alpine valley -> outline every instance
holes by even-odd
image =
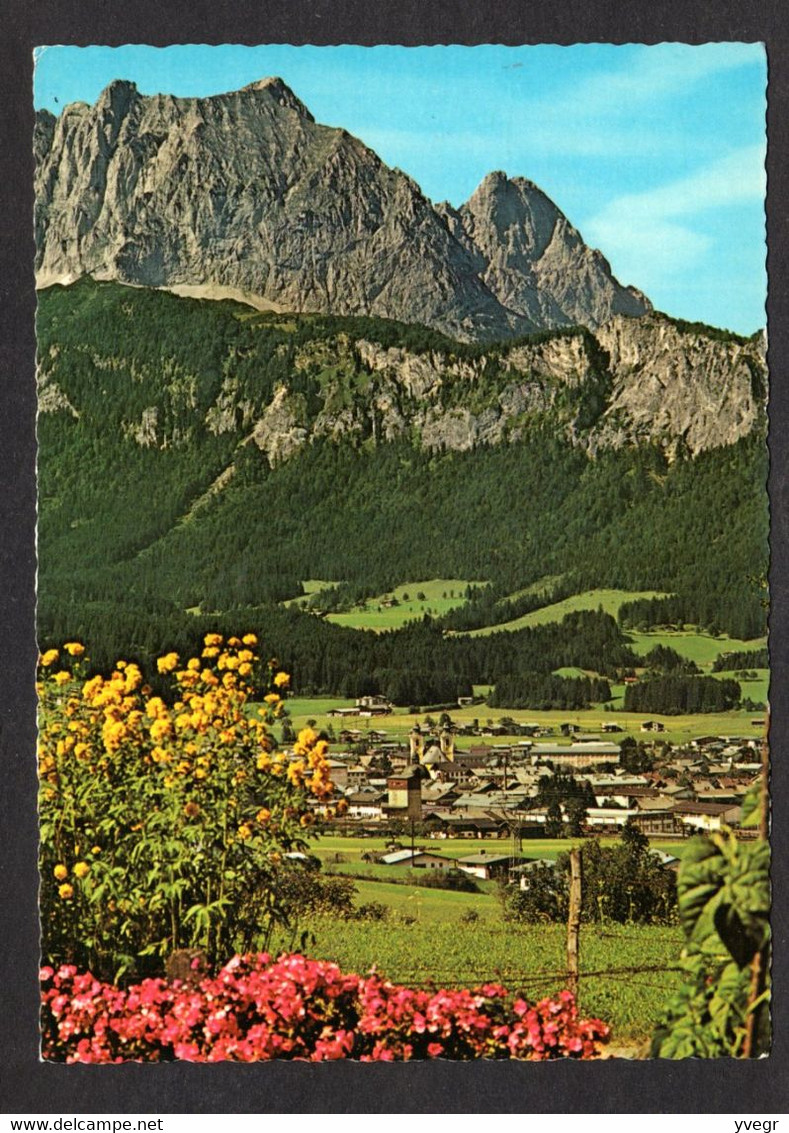
[[[266,79],[233,93],[204,99],[142,96],[130,82],[113,82],[94,105],[69,105],[58,118],[40,111],[35,136],[39,395],[39,636],[42,647],[78,636],[88,642],[97,669],[130,654],[146,664],[162,649],[192,650],[206,630],[254,630],[291,673],[300,694],[357,697],[376,692],[403,706],[452,703],[478,685],[498,686],[492,703],[524,707],[562,698],[563,668],[585,673],[581,702],[602,704],[612,696],[607,684],[643,668],[630,632],[685,627],[761,646],[767,550],[765,342],[761,332],[750,338],[660,315],[641,292],[616,281],[606,260],[532,182],[491,172],[462,208],[430,203],[413,181],[343,130],[321,126],[281,79]],[[343,623],[343,613],[407,607],[421,587],[423,606],[384,633]],[[617,612],[578,600],[563,621],[527,617],[551,604],[604,590],[622,592]],[[663,675],[677,667],[668,653],[650,664]],[[689,710],[681,680],[671,710]]]

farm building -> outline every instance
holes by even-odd
[[[488,854],[483,850],[478,853],[459,858],[456,863],[458,868],[465,873],[483,880],[488,880],[506,875],[510,868],[512,861],[511,854]]]
[[[443,871],[450,871],[456,868],[455,860],[418,848],[413,851],[409,849],[401,849],[385,855],[380,859],[382,864],[389,866],[397,866],[418,869],[425,869]]]
[[[564,766],[584,767],[588,765],[612,763],[618,761],[620,754],[619,745],[611,742],[595,742],[564,744],[536,744],[531,752],[532,759],[549,761]]]

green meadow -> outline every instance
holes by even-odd
[[[657,645],[667,646],[687,659],[695,662],[702,669],[708,668],[719,655],[725,652],[743,652],[763,647],[766,643],[766,637],[745,641],[722,635],[714,636],[689,629],[676,631],[646,632],[626,631],[634,652],[641,656],[645,656]]]
[[[566,988],[565,925],[517,925],[504,921],[495,883],[480,883],[481,893],[468,893],[420,887],[412,872],[401,867],[371,866],[361,861],[362,854],[385,851],[388,839],[325,835],[312,848],[322,860],[325,873],[352,873],[356,888],[355,907],[382,905],[387,909],[382,920],[315,915],[299,926],[298,936],[281,931],[273,943],[273,951],[305,946],[313,957],[332,960],[347,970],[364,972],[374,968],[395,982],[436,986],[474,986],[494,979],[534,1000]],[[605,925],[582,925],[580,1005],[583,1012],[601,1017],[613,1027],[612,1046],[646,1043],[680,977],[675,970],[682,945],[682,931],[677,927]],[[484,849],[490,854],[511,852],[510,839],[418,839],[416,844],[441,855],[460,856]],[[523,841],[522,857],[551,859],[578,842],[573,839],[536,839]],[[683,842],[655,841],[651,847],[681,854]]]
[[[648,718],[665,724],[665,732],[656,736],[642,733],[641,727],[646,718],[645,714],[626,713],[621,710],[623,686],[613,685],[613,709],[598,707],[577,711],[518,709],[492,709],[484,703],[463,707],[449,707],[449,714],[455,724],[470,723],[476,719],[481,727],[507,719],[551,729],[558,738],[561,723],[573,724],[585,733],[600,734],[603,724],[616,723],[624,730],[607,737],[619,744],[627,735],[640,740],[658,739],[677,744],[686,743],[698,736],[714,734],[759,738],[764,735],[764,726],[753,721],[764,719],[764,712],[739,710],[717,713],[673,715],[650,714]],[[429,712],[412,713],[397,707],[390,715],[370,718],[351,717],[343,720],[327,715],[331,708],[352,706],[353,700],[293,697],[286,702],[287,711],[297,731],[312,721],[319,730],[330,730],[336,735],[344,728],[358,730],[365,736],[370,729],[380,732],[391,742],[404,742],[415,724],[425,725]],[[472,746],[517,743],[523,736],[506,733],[502,735],[457,737],[457,749],[462,751]],[[743,682],[744,695],[754,700],[763,699],[755,693],[766,686],[764,676],[760,682]],[[431,717],[435,722],[441,712],[433,710]],[[334,750],[347,750],[348,745],[335,745]]]
[[[494,980],[534,1001],[566,988],[566,925],[513,925],[502,920],[496,899],[449,893],[432,902],[403,886],[392,886],[394,905],[388,920],[376,921],[320,916],[313,917],[299,928],[311,956],[336,962],[344,969],[363,973],[373,968],[394,982],[438,987],[477,986]],[[625,1044],[646,1045],[666,1003],[682,980],[677,969],[683,934],[678,927],[605,925],[581,927],[579,1008],[583,1014],[603,1018],[612,1028],[611,1045],[615,1050]],[[380,898],[384,885],[359,882],[359,904]],[[273,943],[273,951],[298,946],[299,940],[282,932]],[[460,919],[480,910],[485,899],[492,905],[476,919]]]
[[[465,592],[470,583],[461,579],[433,579],[406,583],[387,593],[368,599],[362,604],[347,612],[328,614],[326,619],[336,624],[357,629],[381,631],[399,628],[408,622],[422,617],[426,614],[438,617],[466,602]],[[393,599],[396,604],[390,606]]]
[[[482,636],[497,632],[513,631],[528,627],[561,621],[567,614],[580,610],[595,610],[599,608],[616,617],[621,606],[626,602],[666,596],[659,591],[631,591],[603,588],[586,591],[540,608],[508,622],[469,631],[469,636]]]

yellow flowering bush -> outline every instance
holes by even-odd
[[[225,642],[219,634],[208,634],[201,656],[183,659],[168,652],[157,664],[160,695],[153,695],[137,665],[119,661],[111,675],[86,678],[86,659],[78,642],[44,654],[40,660],[39,733],[41,908],[44,957],[51,963],[72,962],[106,978],[161,970],[164,958],[178,948],[200,948],[210,964],[220,964],[234,953],[265,949],[273,926],[289,923],[288,899],[278,881],[278,866],[288,852],[306,849],[305,833],[313,825],[315,804],[331,796],[326,744],[309,728],[300,733],[292,754],[277,751],[269,726],[283,711],[278,689],[286,686],[275,663],[268,665],[268,693],[259,709],[250,702],[253,683],[265,684],[252,634]]]

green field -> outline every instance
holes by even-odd
[[[580,610],[597,610],[600,606],[606,612],[616,616],[621,605],[627,602],[642,599],[665,597],[663,593],[655,591],[642,591],[634,592],[616,589],[592,589],[540,608],[511,621],[470,631],[468,636],[481,636],[499,632],[509,632],[528,627],[561,621],[567,614]]]
[[[320,858],[328,872],[339,872],[339,866],[344,866],[346,872],[357,866],[362,868],[367,864],[361,861],[362,853],[384,853],[391,840],[383,837],[346,836],[334,834],[321,835],[310,851]],[[416,838],[415,845],[440,855],[455,857],[477,853],[484,849],[489,854],[510,853],[512,846],[511,838],[426,838]],[[526,858],[539,858],[554,859],[561,853],[580,843],[581,839],[559,838],[554,839],[542,838],[528,839],[524,838],[519,853]],[[679,856],[687,843],[682,840],[657,840],[650,840],[650,848],[658,850],[667,850]],[[398,839],[403,848],[411,847],[408,837]],[[388,871],[395,877],[398,867],[384,867]],[[431,894],[441,891],[429,890]]]
[[[555,587],[559,585],[564,577],[561,573],[554,575],[546,575],[527,586],[506,596],[505,600],[514,601],[522,597],[533,595],[541,595],[550,593]]]
[[[737,670],[723,671],[711,675],[719,679],[733,679],[738,681],[741,687],[743,697],[759,703],[768,703],[770,677],[769,670],[765,669],[748,670],[758,674],[755,678],[744,679],[736,675]]]
[[[404,911],[418,899],[421,914],[428,920],[444,921],[457,920],[467,908],[472,907],[485,919],[498,916],[497,883],[474,879],[480,890],[477,894],[421,887],[419,876],[427,871],[411,869],[408,865],[389,865],[362,860],[362,854],[384,854],[390,839],[326,835],[310,850],[321,860],[325,872],[355,877],[364,895],[359,899],[379,901],[399,911]],[[489,855],[514,854],[521,859],[540,859],[555,860],[559,854],[580,843],[580,839],[523,839],[519,850],[511,838],[457,839],[434,839],[421,837],[414,840],[416,848],[455,860],[484,850]],[[667,851],[680,857],[687,843],[681,840],[651,842],[652,848]],[[411,846],[407,836],[398,840],[403,849]]]
[[[304,946],[313,957],[334,960],[345,969],[364,973],[374,967],[392,981],[413,985],[474,986],[494,979],[534,1000],[565,988],[565,925],[512,925],[503,921],[496,883],[482,883],[479,894],[420,887],[410,881],[399,884],[367,877],[356,879],[356,907],[376,902],[390,909],[384,921],[315,916],[299,927],[298,935],[281,933],[273,942],[273,950],[301,947],[301,933],[307,929]],[[674,969],[682,946],[682,933],[678,927],[645,927],[613,925],[581,927],[581,1011],[601,1017],[614,1027],[613,1044],[645,1044],[680,976]],[[386,839],[326,835],[313,846],[328,873],[352,873],[374,869],[376,875],[405,876],[395,867],[371,867],[361,861],[361,853],[386,849]],[[510,839],[419,839],[416,844],[451,857],[486,849],[490,854],[510,851]],[[552,858],[578,842],[572,839],[536,839],[523,841],[522,854],[526,857]],[[681,852],[683,843],[654,841],[651,848]],[[663,969],[659,971],[622,971],[634,967]],[[583,976],[583,972],[611,974]]]
[[[677,744],[686,743],[695,737],[712,734],[759,737],[764,735],[764,728],[751,722],[762,717],[763,713],[740,710],[711,714],[691,714],[674,716],[649,714],[649,718],[662,722],[667,730],[656,737],[641,734],[641,725],[646,718],[646,714],[624,713],[621,709],[621,698],[624,686],[614,686],[613,712],[600,707],[577,711],[517,709],[491,709],[484,703],[461,708],[452,708],[449,713],[455,723],[470,722],[477,718],[481,726],[507,717],[519,723],[536,723],[543,727],[551,727],[558,736],[560,723],[576,724],[584,732],[599,733],[603,723],[616,722],[624,731],[609,738],[619,743],[628,735],[641,740],[658,739]],[[327,715],[331,707],[348,706],[352,701],[339,699],[294,697],[287,700],[287,709],[296,730],[306,726],[309,719],[315,720],[318,730],[331,728],[336,734],[344,727],[356,729],[364,734],[371,728],[384,733],[388,740],[404,742],[415,724],[425,725],[426,713],[414,714],[398,707],[391,715],[372,718],[356,718],[340,721]],[[516,743],[522,736],[492,736],[459,737],[457,747],[460,751],[485,743],[490,745]],[[764,685],[758,682],[744,682],[744,694],[754,700],[762,700],[756,693]],[[332,747],[336,751],[347,750],[347,745]]]
[[[426,901],[405,887],[396,887],[398,905],[386,922],[315,916],[305,924],[307,949],[313,957],[335,961],[346,970],[364,972],[374,968],[392,981],[413,985],[472,987],[493,980],[533,1001],[566,988],[565,925],[508,925],[492,912],[473,923],[460,923],[456,913],[478,907],[482,899],[469,894],[444,894],[443,910],[453,915],[441,916],[435,903],[429,916]],[[612,1045],[646,1043],[667,1001],[681,980],[676,968],[683,938],[679,927],[582,926],[580,941],[580,981],[579,1004],[582,1013],[603,1018],[613,1028]],[[381,885],[360,883],[360,902],[380,898]],[[296,938],[282,933],[273,943],[273,951],[297,946]],[[584,977],[584,972],[605,974]]]
[[[762,648],[766,643],[766,637],[746,641],[727,637],[726,635],[713,636],[692,630],[645,632],[627,631],[627,636],[631,640],[633,651],[643,657],[658,645],[668,646],[685,658],[695,661],[700,668],[708,668],[722,652],[740,652]]]
[[[470,583],[461,579],[433,579],[425,581],[406,583],[387,593],[366,600],[363,604],[348,612],[327,614],[327,620],[350,628],[380,631],[399,628],[408,622],[420,618],[425,614],[438,617],[466,602],[465,592]],[[388,606],[383,604],[394,598],[398,605]],[[417,594],[422,594],[424,598],[417,598]],[[470,585],[484,585],[477,582]]]
[[[328,580],[309,579],[301,581],[304,593],[297,597],[284,601],[283,605],[290,607],[300,607],[305,605],[313,595],[337,584]]]

